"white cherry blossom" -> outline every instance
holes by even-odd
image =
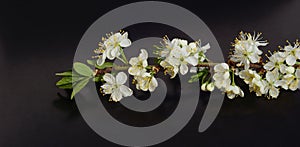
[[[266,87],[266,91],[268,91],[270,97],[271,96],[273,98],[277,98],[279,95],[279,90],[278,86],[280,85],[279,76],[279,71],[276,69],[272,71],[268,71],[266,74],[266,79],[268,83],[268,85]]]
[[[224,63],[222,63],[215,65],[214,70],[214,72],[215,72],[213,76],[214,82],[214,84],[217,88],[222,90],[223,89],[227,89],[225,88],[229,86],[231,82],[230,77],[229,68],[228,64]]]
[[[146,68],[148,65],[147,58],[148,60],[148,54],[146,50],[145,49],[141,49],[141,52],[138,57],[134,57],[129,60],[129,64],[132,66],[128,69],[128,73],[131,75],[136,76],[144,76],[142,75],[146,72]]]
[[[286,54],[282,52],[277,52],[273,54],[269,57],[268,56],[269,61],[264,65],[264,69],[268,70],[269,71],[270,71],[276,68],[277,69],[281,70],[286,69],[281,67],[284,63],[286,56]]]
[[[167,58],[163,61],[160,62],[160,65],[165,69],[166,73],[167,73],[172,77],[170,77],[171,79],[175,77],[179,71],[178,64],[179,66],[179,62],[176,58],[170,57]]]
[[[300,74],[300,69],[297,69],[295,73],[291,73],[284,75],[282,79],[279,81],[279,85],[286,90],[290,89],[290,90],[294,91],[298,89],[299,87],[300,82],[299,84]]]
[[[206,53],[209,48],[210,50],[210,45],[209,43],[204,46],[201,46],[200,41],[196,41],[198,42],[193,42],[189,43],[188,48],[187,46],[187,51],[191,54],[189,55],[195,56],[196,59],[199,59],[200,62],[203,62],[206,58],[205,52]]]
[[[155,77],[149,73],[147,73],[142,76],[135,76],[134,79],[135,79],[137,83],[136,84],[136,88],[139,90],[147,91],[150,90],[148,91],[153,92],[156,88],[158,85],[158,83]]]
[[[240,38],[235,40],[234,48],[233,53],[230,58],[230,60],[231,60],[238,63],[237,65],[240,66],[244,65],[244,69],[249,69],[250,67],[250,63],[257,63],[259,62],[261,58],[260,56],[263,52],[257,47],[262,46],[266,46],[268,43],[265,41],[261,41],[260,38],[259,38],[261,34],[253,35],[253,36],[249,33],[245,33],[241,32],[239,37]]]
[[[116,102],[120,101],[123,97],[127,97],[132,95],[133,93],[131,89],[124,85],[127,79],[127,77],[125,73],[123,72],[119,72],[115,78],[112,74],[108,73],[105,73],[104,77],[103,75],[103,78],[106,83],[101,86],[102,89],[104,94],[111,94],[110,99],[111,97],[111,100]]]
[[[227,87],[225,92],[226,92],[228,98],[231,99],[232,99],[238,96],[243,97],[244,97],[244,92],[240,89],[241,88],[235,85],[231,85]]]
[[[161,47],[159,52],[158,53],[159,56],[164,58],[169,56],[171,51],[176,48],[182,48],[183,46],[187,46],[187,41],[185,40],[180,39],[176,38],[174,38],[171,42],[167,36],[166,35],[163,39],[162,47]]]
[[[249,85],[249,88],[251,92],[255,92],[257,96],[263,96],[261,95],[266,94],[266,90],[265,89],[267,88],[265,88],[267,84],[267,81],[263,80],[262,78],[256,71],[252,70],[244,70],[239,73],[239,77],[244,80],[245,83]]]
[[[293,47],[290,43],[287,47],[286,45],[283,50],[287,53],[286,62],[287,64],[291,66],[296,64],[297,60],[300,59],[300,49],[299,44],[297,41]]]
[[[99,43],[99,49],[95,51],[102,54],[101,56],[100,54],[98,61],[97,59],[97,64],[100,66],[105,62],[106,58],[112,60],[119,57],[120,56],[122,51],[121,51],[123,47],[128,47],[131,45],[131,41],[128,38],[128,33],[126,32],[122,34],[121,33],[117,33],[109,35],[108,34],[108,38],[103,38],[104,42],[103,43]]]

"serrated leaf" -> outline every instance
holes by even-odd
[[[73,86],[73,90],[71,95],[71,99],[73,99],[76,94],[85,87],[88,83],[90,78],[84,78],[84,79],[80,81]]]
[[[82,63],[78,62],[74,63],[73,67],[75,71],[79,74],[84,76],[91,77],[93,74],[93,70],[88,66]]]

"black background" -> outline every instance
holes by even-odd
[[[60,98],[57,93],[65,93],[55,87],[55,82],[59,79],[54,76],[55,72],[69,69],[72,65],[73,56],[80,40],[86,29],[97,19],[107,12],[113,9],[134,1],[102,1],[72,1],[68,2],[40,1],[0,2],[0,84],[0,146],[118,146],[98,136],[84,121],[77,110],[75,102]],[[300,108],[299,91],[295,92],[283,92],[277,100],[268,100],[256,97],[252,94],[246,93],[245,98],[232,100],[226,99],[216,120],[206,132],[202,133],[197,132],[201,114],[205,108],[204,104],[200,105],[192,120],[181,132],[169,140],[156,146],[265,146],[298,146],[300,120],[299,116]],[[231,43],[240,30],[251,32],[255,31],[264,32],[263,36],[271,43],[266,49],[274,50],[279,45],[284,45],[287,39],[293,41],[299,37],[300,15],[300,1],[295,0],[239,1],[222,1],[211,0],[207,1],[167,1],[181,6],[191,11],[200,17],[208,26],[216,37],[225,55],[229,50]]]

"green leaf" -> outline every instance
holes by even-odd
[[[74,83],[84,79],[87,77],[82,77],[76,76],[72,77],[68,76],[66,77],[64,77],[56,83],[56,85],[58,88],[65,89],[70,89],[74,88],[72,86],[73,81]]]
[[[58,88],[63,89],[72,89],[73,88],[72,83],[68,83],[70,84],[57,85]]]
[[[95,67],[99,69],[103,69],[111,67],[113,67],[113,63],[111,62],[106,62],[104,63],[100,66],[96,64],[95,63]]]
[[[56,83],[56,86],[65,85],[66,84],[70,84],[71,83],[72,85],[72,77],[64,77]]]
[[[87,63],[90,65],[95,66],[96,64],[96,60],[87,60]]]
[[[59,76],[72,76],[72,71],[66,71],[61,73],[57,73],[54,75]]]
[[[71,99],[73,99],[75,95],[87,85],[90,79],[91,78],[84,78],[84,79],[80,81],[73,86],[73,90],[71,95]]]
[[[93,74],[93,70],[88,66],[82,63],[78,62],[77,62],[75,63],[74,64],[74,70],[79,74],[84,76],[91,77]]]

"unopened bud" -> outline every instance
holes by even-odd
[[[214,90],[214,84],[213,83],[209,83],[208,85],[207,83],[206,89],[211,92],[212,91]]]
[[[203,91],[207,91],[206,87],[207,85],[207,83],[203,83],[201,86],[201,90]]]

